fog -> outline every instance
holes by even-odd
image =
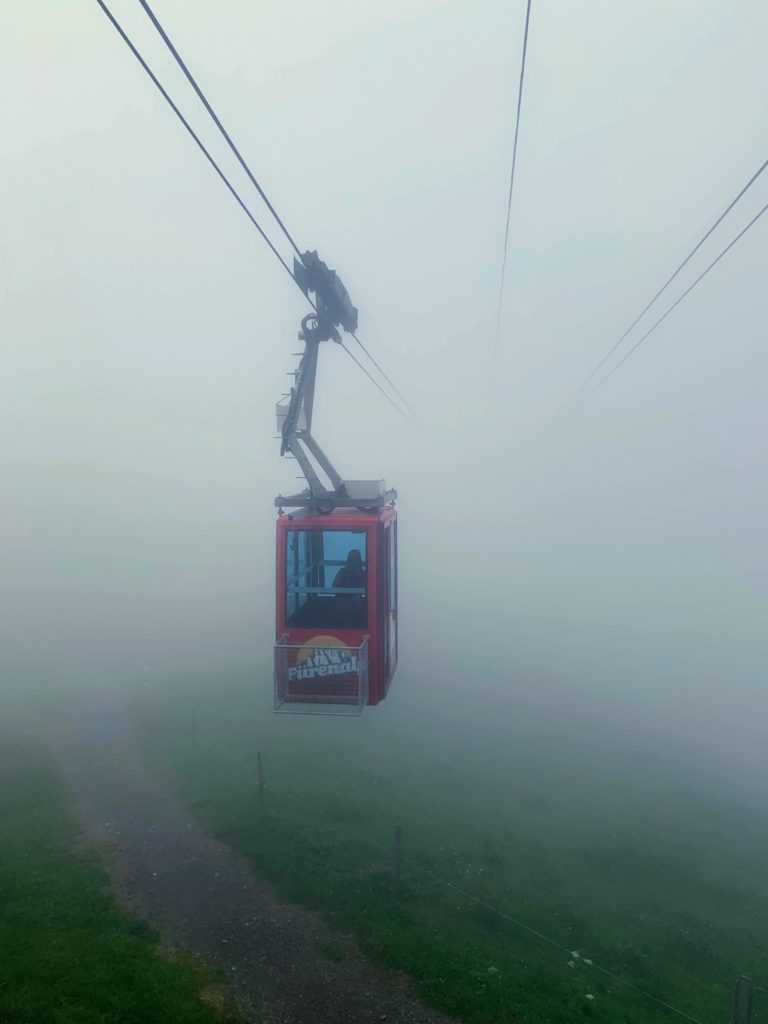
[[[344,729],[391,728],[507,745],[513,722],[530,721],[546,747],[564,737],[644,736],[651,749],[680,749],[697,754],[708,772],[756,783],[766,766],[766,475],[765,224],[759,223],[603,388],[575,392],[592,368],[764,158],[767,8],[756,0],[534,4],[499,352],[494,356],[495,323],[523,12],[515,4],[396,0],[385,5],[165,1],[158,13],[298,242],[337,268],[360,311],[360,336],[418,411],[421,426],[400,418],[339,348],[323,346],[314,434],[348,478],[384,476],[397,489],[401,542],[399,670],[386,703]],[[2,679],[7,691],[45,693],[163,686],[167,679],[248,676],[268,714],[274,629],[274,495],[294,488],[295,463],[280,460],[273,410],[294,366],[302,299],[95,5],[6,0],[0,12],[4,210],[2,300]],[[268,214],[204,116],[137,4],[115,0],[114,10],[279,245]],[[659,305],[659,314],[766,202],[768,177],[753,188]]]

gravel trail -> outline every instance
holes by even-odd
[[[131,741],[129,714],[120,701],[105,699],[85,706],[58,730],[53,742],[78,801],[90,836],[111,846],[110,868],[117,893],[135,913],[149,921],[169,945],[195,953],[208,965],[225,971],[246,1020],[255,1024],[418,1024],[451,1024],[448,1018],[418,1002],[404,976],[373,966],[359,954],[351,937],[332,932],[316,915],[279,901],[264,880],[226,846],[207,835],[165,786],[149,775]],[[322,950],[332,943],[346,952],[343,961],[330,960]]]

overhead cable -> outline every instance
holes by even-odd
[[[200,100],[213,120],[243,169],[265,203],[298,256],[301,257],[301,251],[256,178],[215,112],[202,90],[154,13],[147,0],[138,0],[173,56]]]
[[[251,222],[256,228],[275,256],[296,285],[298,285],[290,268],[222,170],[168,93],[159,81],[103,0],[95,0],[99,5],[113,26],[188,132],[215,171]]]
[[[509,186],[503,254],[496,326],[495,351],[498,351],[507,257],[512,202],[516,165],[524,79],[531,6],[531,0],[527,1],[522,54],[520,72],[514,137],[511,169]]]
[[[602,386],[653,332],[735,245],[759,219],[768,209],[767,203],[725,248],[720,253],[683,293],[669,309],[649,328],[623,357],[598,383],[596,387]]]
[[[291,269],[246,204],[149,66],[103,0],[96,0],[108,19],[206,158],[226,187],[268,246],[313,309],[317,312],[317,306],[306,294],[297,282]],[[412,415],[418,419],[417,415],[410,405],[356,335],[352,335],[365,352],[390,386],[411,411]],[[343,347],[387,399],[401,415],[406,416],[403,411],[348,349]],[[285,232],[294,248],[298,249],[256,181],[249,172],[250,177]],[[212,116],[234,149],[234,145],[229,138],[213,112],[195,85],[195,88]],[[150,16],[155,20],[147,5],[140,0]],[[158,31],[163,31],[157,22]]]
[[[154,12],[147,0],[138,0],[149,18],[222,135],[245,172],[272,214],[299,258],[302,259],[302,252],[261,186],[230,135],[227,131],[210,103]],[[410,409],[414,416],[417,415],[408,401],[354,332],[352,336],[401,401]]]
[[[751,177],[671,275],[640,312],[621,336],[599,362],[579,388],[580,391],[590,382],[638,323],[680,273],[737,203],[768,166],[767,159]]]
[[[349,356],[387,400],[397,411],[403,418],[408,419],[408,417],[403,410],[375,379],[364,365],[357,358],[345,344],[341,340],[340,345]]]
[[[418,414],[409,402],[396,386],[367,348],[360,340],[355,332],[351,332],[354,339],[380,373],[385,380],[415,418],[419,420]]]

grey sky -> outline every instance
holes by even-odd
[[[534,1],[500,360],[492,364],[493,334],[524,4],[495,2],[196,3],[158,0],[157,11],[298,241],[338,268],[360,310],[360,334],[430,425],[425,433],[401,423],[341,351],[324,352],[316,434],[347,476],[385,475],[401,492],[405,651],[392,698],[407,701],[431,658],[462,687],[477,649],[514,667],[497,685],[513,689],[534,676],[598,693],[673,727],[683,710],[706,735],[721,726],[748,738],[765,722],[766,294],[763,280],[768,223],[761,223],[603,389],[564,409],[562,404],[766,154],[768,6],[756,0]],[[272,411],[292,363],[301,298],[105,20],[97,4],[6,1],[0,10],[4,211],[2,278],[3,647],[9,675],[129,675],[145,664],[170,672],[198,659],[268,666],[272,629],[272,497],[292,486],[293,467],[279,462]],[[241,186],[245,179],[216,138],[137,4],[116,0],[112,8]],[[684,283],[768,200],[768,176],[719,231]]]

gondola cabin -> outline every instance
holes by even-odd
[[[307,510],[280,514],[277,521],[277,578],[275,668],[275,711],[360,715],[365,705],[376,705],[385,698],[397,664],[397,525],[395,508],[389,505],[366,512],[344,507],[325,514]]]

